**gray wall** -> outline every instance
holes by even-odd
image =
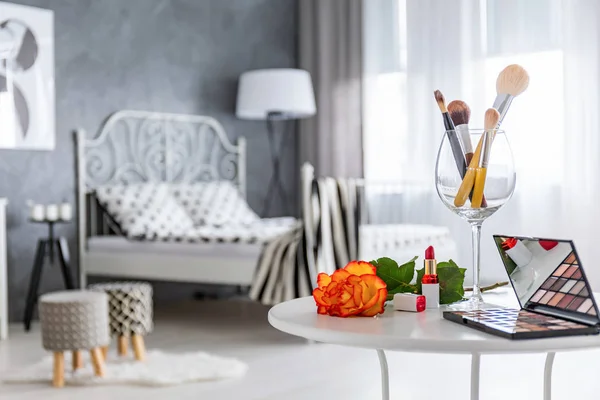
[[[55,11],[55,27],[57,146],[53,152],[0,151],[0,195],[9,198],[8,215],[9,299],[10,315],[13,320],[21,320],[37,238],[45,234],[45,227],[29,224],[26,219],[26,199],[32,199],[38,202],[57,202],[63,199],[74,200],[74,163],[71,131],[76,127],[84,127],[91,136],[108,114],[123,108],[210,115],[216,117],[224,126],[231,140],[243,134],[248,139],[248,197],[250,205],[259,212],[265,196],[268,177],[271,171],[268,144],[263,123],[237,120],[234,114],[238,75],[248,69],[275,67],[292,67],[296,65],[296,0],[20,0],[12,2],[50,9]],[[292,144],[283,159],[283,180],[293,195],[297,187],[296,155]],[[62,287],[58,267],[44,270],[42,293]],[[68,238],[73,254],[76,250],[74,224],[59,227],[59,232]],[[158,285],[159,292],[181,292],[181,286]],[[278,215],[282,204],[276,203],[271,214]]]

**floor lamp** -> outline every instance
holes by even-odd
[[[316,113],[315,99],[310,74],[305,70],[286,68],[288,69],[267,69],[248,71],[241,75],[239,81],[236,111],[237,118],[255,120],[265,120],[270,148],[273,171],[268,187],[267,194],[261,215],[266,216],[270,209],[273,197],[278,194],[281,199],[284,207],[284,212],[288,213],[289,199],[280,178],[280,160],[289,135],[286,129],[276,130],[276,121],[282,121],[305,118],[312,116]],[[276,138],[278,134],[282,135],[278,148]]]

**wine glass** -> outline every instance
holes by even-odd
[[[515,188],[516,175],[512,153],[506,134],[500,130],[484,130],[470,129],[468,134],[459,134],[455,131],[446,131],[441,142],[436,164],[436,190],[443,203],[452,211],[468,222],[472,227],[473,290],[468,302],[459,304],[459,309],[479,309],[483,304],[480,287],[480,241],[481,227],[484,221],[504,205],[511,197]],[[463,149],[476,148],[475,152],[464,155]],[[467,145],[463,142],[470,139],[471,144]],[[467,182],[463,183],[463,174],[465,177]],[[460,157],[464,157],[462,162]]]

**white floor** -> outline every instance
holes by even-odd
[[[202,350],[225,356],[235,356],[247,362],[251,368],[248,375],[241,380],[213,383],[200,383],[167,388],[143,388],[128,386],[53,389],[49,384],[15,385],[0,384],[0,399],[142,399],[146,400],[163,399],[274,400],[337,399],[360,400],[380,399],[379,368],[376,352],[322,344],[309,345],[301,339],[288,336],[271,328],[266,319],[267,308],[244,301],[199,301],[157,311],[155,332],[147,338],[147,346],[174,352],[190,350]],[[410,353],[388,353],[392,399],[424,400],[429,399],[464,400],[469,398],[468,392],[470,360],[468,356],[446,356]],[[522,356],[484,356],[482,360],[481,400],[542,400],[543,355]],[[554,400],[571,399],[600,399],[600,350],[557,354],[554,367]],[[40,336],[36,325],[31,333],[25,335],[21,325],[13,325],[10,330],[11,338],[0,343],[0,376],[4,371],[37,361],[44,353],[40,345]]]

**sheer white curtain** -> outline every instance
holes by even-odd
[[[435,192],[434,171],[437,150],[444,130],[441,116],[433,98],[433,91],[440,88],[448,102],[457,98],[466,101],[472,109],[471,128],[482,127],[484,111],[494,102],[496,76],[507,64],[518,63],[527,68],[531,78],[529,89],[514,101],[502,125],[512,145],[517,171],[517,187],[513,199],[483,225],[482,248],[482,278],[485,283],[506,278],[491,237],[495,233],[575,239],[593,284],[600,288],[600,272],[593,264],[600,256],[600,247],[596,243],[596,226],[600,226],[600,215],[596,202],[600,201],[600,94],[600,47],[599,43],[600,3],[594,0],[444,0],[377,0],[364,2],[364,143],[365,177],[371,180],[403,180],[408,184],[402,199],[402,216],[404,221],[449,226],[460,248],[459,263],[470,267],[470,230],[467,224],[442,205]]]

